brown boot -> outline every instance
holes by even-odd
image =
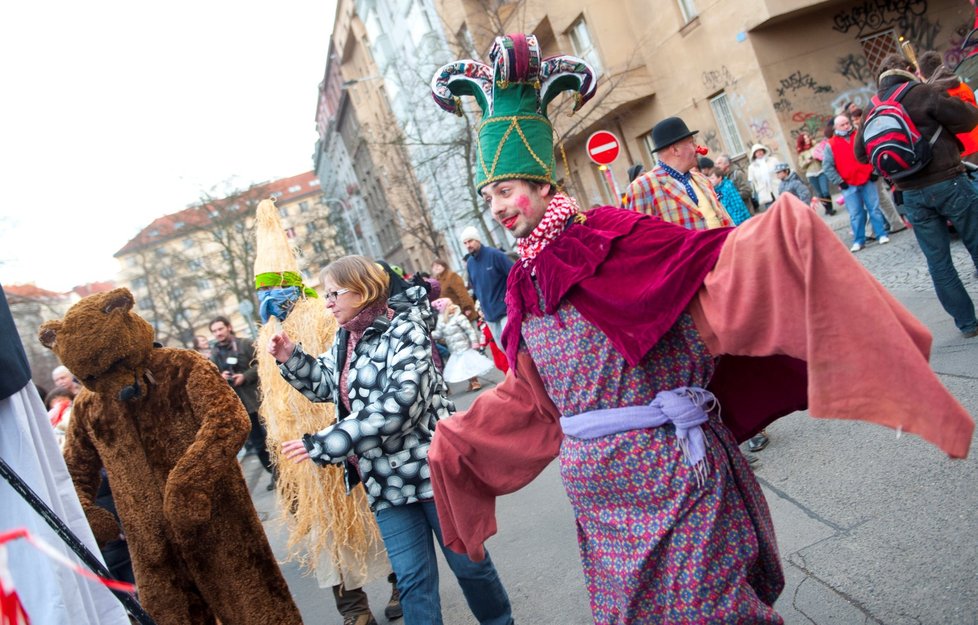
[[[385,617],[389,620],[394,620],[402,617],[403,611],[400,602],[400,597],[399,592],[396,586],[392,586],[392,593],[390,598],[384,611]]]
[[[354,615],[344,617],[343,625],[379,625],[371,613],[364,613],[366,614]]]

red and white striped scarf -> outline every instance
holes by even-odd
[[[517,240],[517,249],[524,266],[529,266],[530,262],[552,241],[564,230],[567,222],[572,216],[580,214],[580,208],[574,199],[563,194],[557,193],[548,205],[543,218],[534,230],[526,237]]]

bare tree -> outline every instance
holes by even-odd
[[[207,194],[200,200],[199,209],[202,213],[198,225],[189,232],[201,245],[173,252],[173,262],[182,267],[189,267],[196,277],[207,280],[220,296],[232,296],[237,303],[251,302],[251,320],[257,320],[257,303],[253,271],[255,256],[254,235],[251,226],[259,202],[266,198],[267,190],[264,185],[252,185],[246,189],[232,192],[223,197],[217,197]]]
[[[197,296],[199,285],[196,278],[188,271],[181,269],[187,261],[182,255],[174,253],[165,246],[151,248],[145,247],[133,253],[139,273],[133,280],[133,290],[139,314],[147,319],[155,329],[157,340],[165,345],[181,345],[186,348],[193,348],[195,322],[201,310],[201,304]]]
[[[39,327],[45,321],[62,318],[67,306],[67,298],[63,296],[56,297],[38,296],[24,296],[5,290],[6,298],[32,371],[32,375],[37,385],[47,389],[51,389],[51,371],[61,364],[53,352],[42,346],[37,337]]]

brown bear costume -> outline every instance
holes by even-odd
[[[86,388],[76,397],[64,451],[68,468],[96,538],[102,544],[119,536],[121,530],[113,515],[93,503],[102,467],[106,468],[128,542],[141,600],[158,625],[213,624],[218,618],[223,625],[294,625],[302,622],[266,538],[236,458],[251,426],[245,409],[214,365],[194,351],[154,347],[152,326],[132,311],[134,297],[124,288],[86,297],[70,308],[62,321],[45,321],[39,332],[41,343],[53,350]]]

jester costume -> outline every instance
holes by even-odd
[[[974,421],[939,382],[926,363],[931,337],[844,249],[832,232],[806,207],[788,197],[741,228],[694,231],[610,206],[570,215],[554,230],[552,215],[568,203],[558,193],[536,230],[518,245],[522,256],[509,275],[507,298],[509,320],[502,341],[513,366],[502,385],[480,396],[468,411],[439,424],[429,457],[445,544],[479,558],[484,540],[495,532],[494,499],[528,484],[556,456],[574,512],[585,579],[595,623],[782,623],[772,607],[784,585],[771,519],[762,492],[736,445],[780,416],[808,407],[814,416],[868,420],[920,434],[956,458],[967,454]],[[552,148],[542,137],[536,144],[514,118],[498,141],[485,132],[504,108],[510,117],[544,115],[550,98],[541,67],[559,65],[552,59],[539,61],[534,37],[518,35],[497,39],[490,69],[467,60],[443,67],[432,82],[437,103],[456,111],[458,95],[474,95],[484,109],[479,148],[484,167],[476,174],[479,188],[496,179],[534,179],[541,169],[553,185]],[[578,88],[579,106],[593,91],[590,69],[580,60],[563,58],[560,85]],[[880,346],[870,328],[882,315],[898,330]],[[908,380],[894,391],[891,376]],[[841,329],[834,320],[840,314],[850,321]],[[857,311],[877,310],[873,322]],[[819,304],[832,298],[831,315]]]

